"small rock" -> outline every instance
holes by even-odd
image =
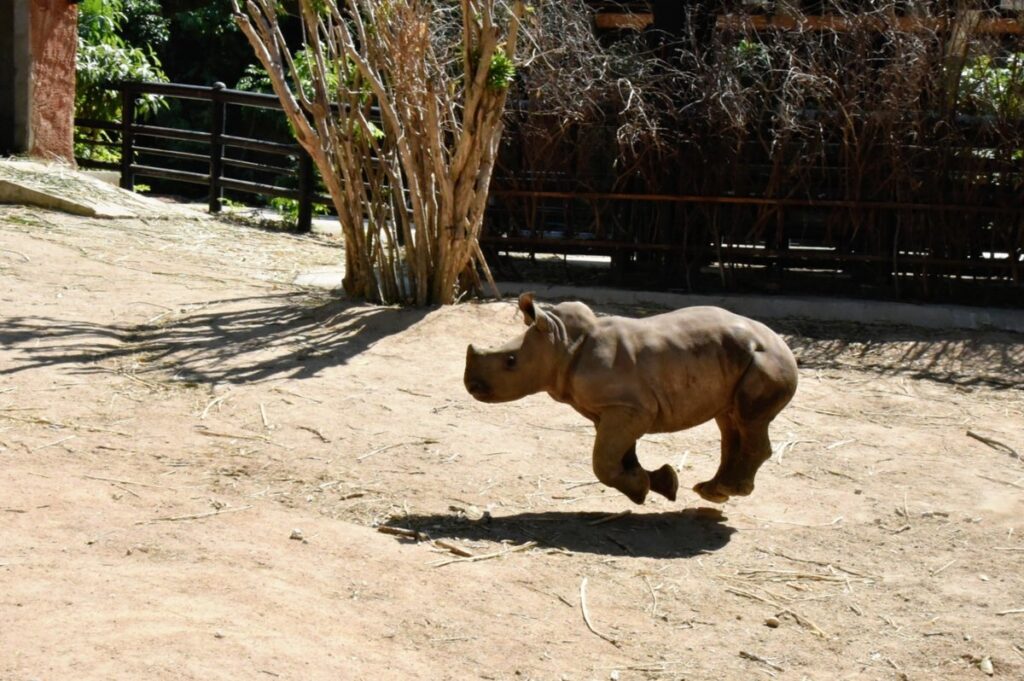
[[[774,617],[770,617],[765,620],[765,625],[771,628],[777,628],[780,626],[780,622],[778,618]]]
[[[305,540],[303,533],[301,529],[296,528],[292,530],[289,538],[292,540],[303,541]]]
[[[225,636],[225,634],[219,630],[214,632],[214,637],[218,639],[223,639]]]
[[[990,676],[994,675],[994,668],[992,662],[990,658],[986,656],[979,663],[979,669],[986,674]]]
[[[620,677],[620,672],[617,670],[613,670],[610,674],[610,680],[613,681],[619,681]]]

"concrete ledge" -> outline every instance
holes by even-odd
[[[581,299],[599,304],[648,305],[670,309],[699,305],[715,305],[746,316],[761,319],[796,319],[910,326],[935,329],[995,330],[1024,333],[1024,310],[944,305],[920,304],[819,297],[731,295],[698,295],[542,284],[538,283],[498,282],[503,295],[513,296],[525,291],[534,291],[541,300]]]
[[[102,218],[153,218],[180,217],[196,218],[203,215],[183,206],[166,203],[112,186],[102,180],[63,164],[50,164],[19,159],[0,159],[0,203],[31,205],[87,217]]]

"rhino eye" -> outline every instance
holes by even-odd
[[[517,358],[515,354],[510,354],[505,357],[504,363],[505,369],[509,370],[516,368]]]

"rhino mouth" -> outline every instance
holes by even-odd
[[[480,401],[490,401],[493,397],[493,391],[487,383],[478,379],[468,379],[465,384],[467,391],[476,399]]]

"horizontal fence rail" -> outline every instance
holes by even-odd
[[[119,139],[118,143],[90,138],[87,145],[118,148],[120,152],[120,164],[78,158],[82,166],[120,171],[120,187],[133,191],[138,177],[153,178],[173,182],[207,187],[209,211],[218,213],[222,208],[224,190],[268,197],[292,199],[298,203],[297,229],[306,232],[310,231],[314,205],[331,205],[331,198],[316,191],[316,176],[311,158],[298,144],[272,141],[228,133],[225,128],[227,106],[234,106],[281,112],[283,108],[275,95],[227,89],[221,82],[211,86],[202,86],[168,83],[127,82],[111,85],[121,93],[122,116],[120,121],[100,121],[92,119],[75,119],[78,130],[98,131]],[[191,130],[138,122],[136,118],[137,100],[144,95],[154,95],[170,99],[203,102],[209,106],[210,127],[206,130]],[[232,157],[226,153],[230,148],[277,158],[283,165]],[[202,151],[191,151],[155,146],[166,141],[185,143]],[[229,169],[247,171],[249,175],[273,178],[263,181],[230,176]],[[191,164],[204,170],[186,170],[168,165],[167,159]]]

